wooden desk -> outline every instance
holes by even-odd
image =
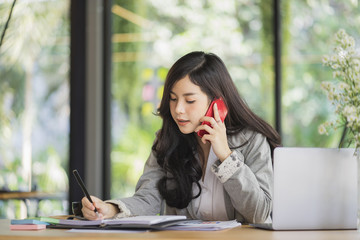
[[[317,240],[321,239],[328,240],[349,240],[360,239],[360,231],[354,230],[322,231],[272,231],[257,229],[247,225],[228,230],[220,231],[203,232],[177,231],[162,231],[138,233],[70,233],[65,230],[51,229],[36,231],[11,231],[9,228],[10,220],[4,219],[0,219],[0,240],[26,239],[27,240],[42,240],[49,239],[54,240],[63,239],[86,240],[128,239],[140,239],[185,240],[205,239],[228,240],[234,240],[236,239],[243,240]]]

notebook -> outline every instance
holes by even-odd
[[[274,150],[274,190],[273,201],[272,224],[252,224],[253,226],[263,228],[277,230],[306,230],[339,229],[357,229],[357,163],[353,148],[332,149],[326,148],[295,148],[281,147]]]
[[[176,224],[186,220],[186,216],[178,215],[156,215],[154,216],[136,216],[124,218],[114,219],[92,220],[79,220],[59,219],[47,217],[39,217],[32,219],[15,219],[11,220],[11,225],[15,225],[19,224],[23,225],[28,224],[49,224],[45,227],[50,228],[54,228],[67,229],[71,228],[84,229],[155,229],[160,230],[165,228]]]

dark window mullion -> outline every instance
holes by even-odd
[[[281,11],[280,7],[281,3],[281,0],[273,0],[273,31],[274,39],[273,43],[274,53],[274,70],[275,80],[274,84],[275,104],[275,128],[282,137],[282,123],[281,119],[282,111],[282,92],[281,90],[282,86],[281,53],[282,36],[281,25]]]
[[[79,0],[75,1],[71,1],[70,12],[71,37],[70,70],[70,133],[69,156],[69,169],[68,173],[69,181],[69,213],[71,213],[71,203],[74,201],[78,201],[83,197],[83,193],[79,191],[79,187],[76,182],[72,173],[73,168],[78,170],[82,178],[84,178],[85,166],[86,123],[85,121],[86,111],[85,113],[86,105],[86,30],[86,0]]]
[[[104,97],[103,102],[103,199],[110,199],[111,181],[111,161],[110,157],[111,153],[111,99],[112,97],[111,92],[111,88],[112,50],[112,40],[111,42],[112,34],[112,14],[111,10],[113,2],[112,0],[104,0],[104,37],[103,44],[104,52],[103,57],[104,55],[103,67],[104,71],[103,92],[104,90],[103,97]]]

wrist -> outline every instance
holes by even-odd
[[[117,214],[121,211],[120,210],[117,205],[116,205],[112,203],[106,203],[107,205],[108,213],[107,211],[106,218],[112,218]]]
[[[230,156],[232,152],[229,148],[228,150],[218,159],[222,162]]]

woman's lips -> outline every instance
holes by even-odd
[[[187,125],[190,121],[189,120],[177,119],[177,121],[178,125],[183,126]]]

